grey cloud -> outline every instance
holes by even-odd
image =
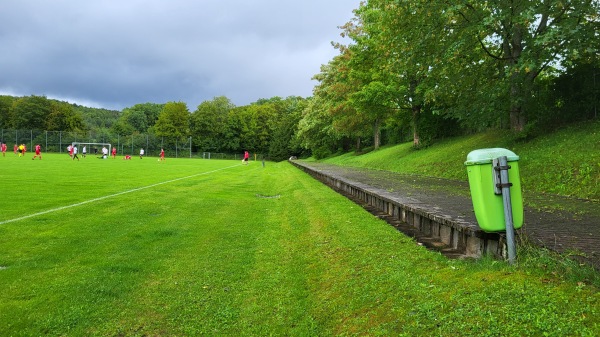
[[[215,0],[205,1],[183,0],[54,0],[4,0],[0,14],[0,44],[3,48],[0,58],[0,92],[22,95],[36,94],[96,103],[101,106],[120,109],[137,103],[150,102],[185,101],[192,110],[201,102],[223,94],[239,106],[262,98],[294,95],[309,96],[314,85],[310,78],[337,53],[330,45],[331,41],[341,41],[339,26],[353,17],[352,10],[358,7],[360,1],[337,0],[327,1],[312,0],[298,1],[259,0],[253,1]]]

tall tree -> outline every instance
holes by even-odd
[[[164,107],[164,104],[148,103],[143,103],[139,104],[135,104],[134,106],[123,109],[122,114],[114,127],[118,134],[130,134],[135,132],[142,133],[147,132],[148,128],[152,127],[156,122],[160,113]]]
[[[156,135],[173,141],[177,140],[178,141],[182,140],[189,135],[189,123],[190,113],[185,103],[181,102],[167,102],[163,108],[154,127],[154,131]]]
[[[340,51],[340,55],[335,56],[328,64],[321,67],[321,72],[313,77],[318,83],[313,90],[314,97],[317,98],[318,108],[331,115],[331,120],[332,126],[336,133],[342,136],[356,140],[356,151],[360,150],[361,139],[371,134],[369,127],[370,123],[368,119],[368,115],[358,111],[356,106],[351,104],[350,96],[361,89],[362,82],[358,76],[351,76],[352,69],[350,63],[354,55],[354,51],[350,48],[341,45],[337,45]],[[313,116],[321,118],[320,111],[318,111],[313,114],[306,114],[304,118]]]
[[[225,134],[225,130],[227,123],[228,113],[236,107],[226,96],[214,97],[212,101],[205,101],[200,104],[190,117],[190,127],[191,133],[194,139],[194,143],[201,151],[213,151],[218,152],[222,151],[227,142],[224,141]]]
[[[9,127],[11,115],[11,109],[15,98],[11,96],[1,95],[0,96],[0,129],[7,128]]]
[[[329,155],[339,147],[342,137],[333,127],[333,118],[329,111],[329,106],[330,102],[323,98],[316,95],[308,100],[308,104],[303,111],[302,116],[298,124],[298,132],[297,136],[302,147],[311,151],[312,155],[319,159],[323,158]]]
[[[71,104],[65,102],[51,101],[51,106],[50,113],[47,118],[45,124],[45,130],[62,131],[71,131],[82,132],[86,130],[86,127],[81,113],[75,110]]]
[[[23,97],[16,100],[13,104],[11,111],[11,126],[17,129],[34,129],[43,130],[46,126],[46,118],[51,114],[51,101],[44,96],[37,96],[33,95],[31,96]]]
[[[393,112],[396,92],[390,75],[387,58],[381,52],[379,47],[380,43],[376,35],[381,33],[377,30],[369,31],[368,26],[363,20],[369,21],[369,17],[361,17],[362,26],[354,25],[352,21],[345,26],[345,34],[352,38],[356,43],[347,47],[351,56],[348,62],[348,76],[355,87],[353,91],[348,97],[349,103],[361,117],[365,124],[365,134],[373,134],[373,146],[376,151],[381,144],[381,129],[384,123]],[[379,24],[381,20],[374,20]],[[366,131],[372,126],[372,130]]]
[[[358,97],[360,103],[371,105],[370,111],[379,111],[379,121],[391,114],[390,110],[394,108],[410,116],[413,131],[413,142],[416,147],[421,146],[421,139],[419,122],[426,103],[426,94],[436,85],[431,74],[444,48],[444,39],[438,30],[440,18],[433,14],[440,4],[419,0],[390,2],[383,0],[373,0],[363,4],[356,12],[363,29],[358,30],[350,24],[346,26],[346,30],[362,49],[371,51],[375,71],[373,80],[366,85]],[[430,37],[438,33],[437,39]]]
[[[242,107],[235,107],[227,112],[227,118],[225,127],[224,127],[221,139],[221,144],[220,148],[225,152],[238,153],[243,150],[241,150],[240,140],[242,132],[242,122],[243,118],[241,113],[246,108]]]
[[[302,115],[302,112],[306,105],[306,100],[300,97],[288,97],[276,106],[277,112],[277,116],[274,122],[272,136],[269,143],[269,148],[268,155],[270,160],[280,161],[288,158],[293,155],[298,156],[303,152],[296,137],[298,124]]]
[[[235,111],[239,114],[240,137],[240,150],[248,150],[255,153],[260,153],[264,154],[268,152],[269,144],[274,126],[274,121],[276,117],[276,111],[273,104],[251,104]]]
[[[539,75],[550,68],[577,58],[592,46],[597,36],[598,13],[600,9],[600,2],[595,0],[521,0],[467,1],[449,0],[447,10],[438,14],[447,18],[456,38],[475,39],[481,47],[480,62],[472,65],[473,72],[464,72],[464,69],[455,69],[454,76],[480,76],[477,70],[478,65],[492,62],[499,70],[498,77],[493,79],[497,86],[504,89],[503,97],[508,101],[506,109],[509,113],[510,128],[515,131],[523,131],[527,123],[527,113],[524,108]],[[466,43],[454,43],[454,52],[461,54]],[[487,99],[499,99],[498,92],[490,92]],[[454,67],[449,62],[445,67]]]

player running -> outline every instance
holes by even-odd
[[[32,159],[33,160],[37,157],[39,157],[40,161],[42,159],[41,150],[41,146],[38,144],[36,144],[34,148],[35,154]]]
[[[247,165],[248,165],[249,156],[249,152],[247,151],[245,151],[244,154],[244,156],[242,160],[242,164]]]
[[[80,160],[77,154],[78,154],[78,150],[77,146],[73,146],[73,150],[72,148],[73,153],[72,160],[77,159],[78,161]]]

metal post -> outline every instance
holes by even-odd
[[[514,230],[511,199],[510,194],[510,187],[513,185],[509,182],[508,171],[509,168],[506,155],[498,158],[500,177],[500,183],[502,190],[502,194],[505,220],[506,232],[506,236],[508,255],[508,263],[513,264],[516,258],[516,251]]]

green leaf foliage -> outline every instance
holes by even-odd
[[[46,126],[46,118],[50,115],[52,110],[51,101],[44,96],[32,96],[34,95],[20,98],[14,101],[11,110],[11,127],[18,129],[44,129]]]
[[[189,125],[190,113],[185,103],[181,102],[170,102],[165,104],[160,113],[154,128],[155,133],[157,136],[164,137],[172,141],[185,139],[189,134]]]

